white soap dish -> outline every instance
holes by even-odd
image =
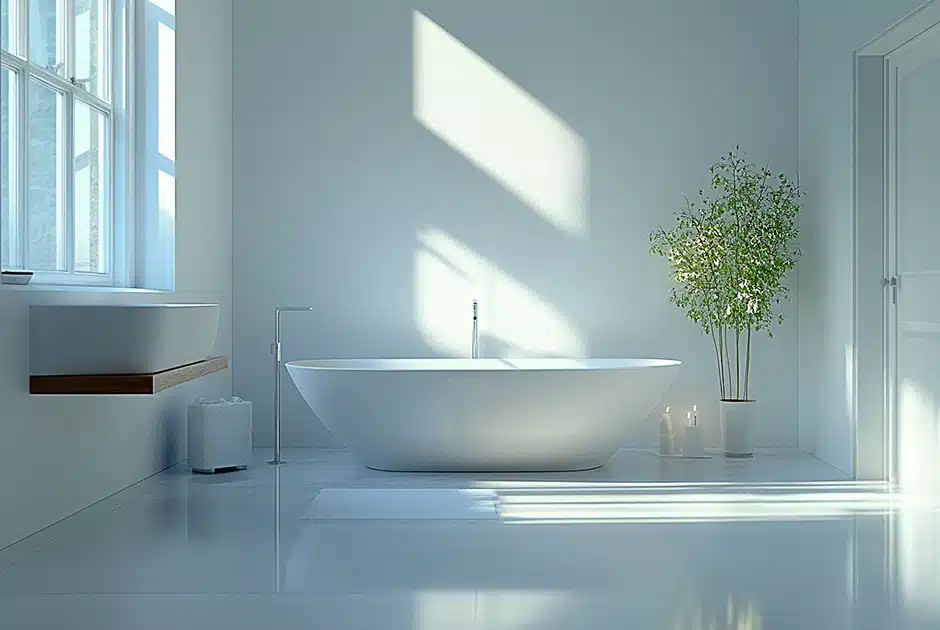
[[[5,270],[0,273],[0,283],[11,285],[28,285],[33,275],[33,271],[15,270]]]

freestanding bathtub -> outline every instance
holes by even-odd
[[[557,359],[372,359],[368,360],[319,360],[291,362],[286,365],[294,382],[313,412],[367,467],[395,471],[567,471],[602,467],[649,415],[667,390],[680,363],[672,360],[650,359],[601,359],[579,360]]]

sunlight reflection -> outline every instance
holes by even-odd
[[[855,405],[855,392],[854,388],[855,378],[854,355],[854,347],[850,344],[846,344],[844,350],[844,355],[845,405],[845,409],[849,414]]]
[[[479,590],[427,590],[414,593],[414,606],[416,621],[416,628],[429,630],[485,627],[495,630],[525,630],[544,627],[568,606],[573,597],[571,593],[562,591],[541,591],[513,590],[512,592]]]
[[[898,468],[900,485],[908,492],[916,494],[931,494],[940,489],[940,464],[937,460],[940,453],[940,442],[938,442],[938,415],[937,402],[931,392],[906,379],[901,385],[898,406],[898,441],[899,447]]]
[[[940,627],[940,536],[937,531],[940,520],[936,513],[909,510],[900,514],[897,519],[898,559],[898,576],[899,592],[906,609],[915,613],[921,618],[939,624],[924,627]]]
[[[749,599],[729,595],[721,610],[716,610],[699,601],[690,600],[678,614],[673,626],[674,630],[760,630],[762,626],[762,617],[756,603]]]
[[[858,487],[847,487],[792,484],[715,484],[711,488],[707,484],[661,483],[569,485],[544,483],[540,485],[508,482],[479,482],[475,486],[496,491],[499,518],[505,522],[530,524],[561,523],[699,522],[816,520],[859,515],[881,515],[895,513],[902,501],[900,496],[876,484],[863,484]]]
[[[499,358],[533,356],[586,357],[587,350],[577,330],[557,310],[499,268],[451,236],[430,226],[418,232],[419,247],[415,256],[415,318],[419,330],[433,350],[448,356],[469,356],[471,337],[470,306],[475,298],[480,304],[480,335],[484,356]]]
[[[483,480],[476,483],[476,487],[485,488],[512,488],[559,489],[669,489],[680,491],[684,489],[725,487],[745,491],[787,490],[796,491],[831,489],[844,489],[867,490],[885,492],[890,489],[890,485],[882,482],[860,481],[751,482],[714,481],[710,482],[662,481],[649,482],[587,481],[542,480],[538,481],[514,480]]]
[[[586,171],[586,151],[583,139],[553,113],[481,57],[423,14],[414,11],[414,116],[423,125],[451,147],[508,189],[559,230],[575,236],[584,236],[587,232],[585,189]]]

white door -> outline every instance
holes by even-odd
[[[904,489],[919,492],[935,492],[940,489],[940,28],[939,24],[888,56],[888,257],[890,269],[887,304],[889,375],[889,397],[892,414],[890,443],[895,479]]]

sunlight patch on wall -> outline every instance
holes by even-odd
[[[164,23],[160,22],[157,26],[158,41],[157,46],[157,82],[158,86],[157,125],[157,149],[159,154],[171,161],[175,161],[176,135],[176,123],[175,119],[176,109],[176,79],[175,75],[176,53],[175,30]]]
[[[480,307],[479,333],[484,356],[500,358],[541,356],[582,358],[587,356],[587,349],[577,329],[556,309],[502,270],[453,237],[435,228],[425,227],[419,231],[414,265],[415,301],[415,321],[419,331],[432,349],[446,356],[463,357],[470,356],[472,329],[472,301],[478,299]]]
[[[420,12],[414,11],[413,105],[415,118],[426,128],[518,197],[559,230],[575,236],[584,236],[588,231],[586,213],[586,151],[583,139],[547,108],[453,36]]]

